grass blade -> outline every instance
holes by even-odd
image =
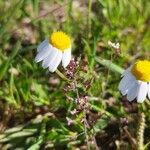
[[[15,56],[16,56],[18,52],[21,47],[21,43],[18,41],[14,47],[14,49],[13,49],[11,54],[9,58],[5,61],[4,61],[0,67],[0,80],[2,80],[2,79],[6,73]]]
[[[95,58],[96,62],[97,62],[102,65],[110,69],[111,71],[121,74],[124,72],[124,69],[119,66],[118,65],[113,63],[109,60],[103,59],[101,59],[97,57]]]

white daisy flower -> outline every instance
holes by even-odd
[[[142,61],[140,60],[135,63],[135,64],[131,66],[127,69],[126,69],[122,75],[122,79],[119,85],[119,90],[121,91],[122,95],[127,95],[127,98],[129,101],[133,101],[136,97],[137,101],[137,102],[142,103],[146,98],[147,95],[150,100],[150,61],[144,60]]]
[[[62,60],[62,65],[65,69],[69,63],[71,59],[71,40],[69,36],[63,32],[61,31],[57,31],[59,32],[53,32],[49,39],[46,39],[37,47],[38,53],[35,59],[36,62],[44,61],[42,63],[42,67],[45,68],[49,68],[49,71],[52,72],[56,71],[56,70],[58,66],[61,62]]]

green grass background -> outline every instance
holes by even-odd
[[[118,85],[122,71],[138,59],[150,59],[150,2],[147,0],[7,0],[0,0],[0,116],[0,139],[1,149],[27,149],[31,150],[46,149],[84,149],[96,149],[92,144],[92,136],[96,137],[97,144],[103,149],[134,149],[135,146],[132,140],[138,141],[137,136],[139,120],[138,115],[140,111],[144,111],[146,120],[144,139],[145,149],[148,149],[149,141],[150,123],[149,108],[148,104],[125,103],[118,90]],[[80,93],[89,95],[89,103],[92,109],[89,115],[98,118],[92,124],[90,130],[86,131],[84,126],[81,121],[84,111],[75,116],[70,115],[70,111],[77,107],[70,99],[76,100],[76,96],[74,91],[64,92],[63,89],[66,83],[57,74],[48,72],[48,70],[42,68],[41,64],[37,64],[33,61],[36,55],[36,49],[38,44],[56,30],[61,30],[69,34],[72,39],[72,50],[73,56],[77,59],[84,56],[88,63],[88,69],[87,73],[81,71],[80,64],[76,75],[78,79],[77,88]],[[108,45],[108,41],[119,42],[121,54],[118,56],[116,51]],[[84,82],[92,79],[91,86],[88,90],[85,89]],[[66,117],[71,118],[75,123],[71,126],[67,125]],[[123,124],[122,120],[128,120],[127,126]],[[130,133],[131,137],[127,134],[127,130]],[[64,72],[61,66],[59,69]],[[82,59],[78,62],[82,63]]]

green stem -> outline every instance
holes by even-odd
[[[63,74],[57,69],[56,71],[55,71],[58,76],[64,80],[68,82],[70,82],[70,80]]]
[[[91,29],[91,12],[92,4],[92,0],[89,0],[88,3],[88,17],[87,21],[88,27],[88,37],[90,37]]]
[[[150,102],[147,98],[145,101],[148,106],[150,107]]]

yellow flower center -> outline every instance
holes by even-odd
[[[63,51],[71,46],[71,40],[69,36],[63,32],[61,31],[57,31],[59,32],[53,32],[49,39],[49,41],[52,45],[53,46],[62,51]]]
[[[144,60],[142,61],[137,61],[133,66],[131,71],[138,81],[139,80],[149,82],[150,82],[150,61]]]

